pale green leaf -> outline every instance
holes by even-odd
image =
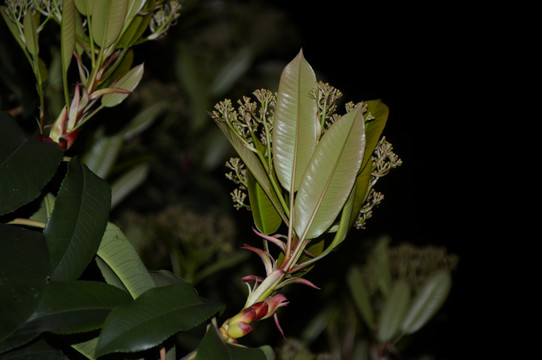
[[[96,44],[103,48],[105,48],[111,45],[115,42],[122,31],[128,10],[129,4],[129,0],[94,0],[92,11],[91,23],[92,37]]]
[[[385,301],[379,317],[377,335],[377,339],[382,343],[384,343],[392,340],[394,336],[398,333],[401,324],[408,310],[410,302],[410,287],[405,280],[397,280],[393,286],[389,295]]]
[[[94,0],[74,0],[74,3],[77,9],[81,14],[86,16],[92,14],[93,7],[95,2]]]
[[[67,71],[72,58],[75,47],[75,36],[76,32],[75,28],[76,24],[76,11],[75,7],[74,0],[64,0],[62,9],[61,32],[61,60],[62,70],[63,76],[66,76]]]
[[[150,170],[150,163],[143,163],[135,166],[123,174],[112,183],[112,208],[119,204],[123,199],[144,182],[147,178],[148,174]]]
[[[321,139],[301,180],[301,184],[295,199],[294,229],[301,238],[314,238],[326,231],[335,220],[350,194],[362,162],[365,146],[365,132],[364,121],[360,107],[341,117],[329,128]]]
[[[364,283],[363,278],[361,272],[358,268],[354,267],[348,272],[347,278],[347,282],[355,304],[358,311],[361,316],[367,325],[371,329],[375,329],[375,318],[374,313],[372,308],[368,291]]]
[[[143,63],[136,66],[129,71],[116,82],[113,86],[115,88],[125,90],[131,92],[136,88],[140,81],[143,75],[144,69]],[[127,93],[115,93],[103,95],[101,101],[103,106],[108,107],[113,107],[121,103],[129,94]]]
[[[280,80],[274,116],[273,137],[273,158],[275,171],[280,182],[284,188],[292,193],[298,190],[301,179],[316,147],[320,130],[317,115],[317,103],[309,96],[309,92],[316,87],[316,78],[314,72],[301,52],[284,69]]]
[[[422,288],[413,300],[412,304],[401,326],[403,332],[406,335],[416,332],[428,322],[442,306],[448,296],[451,286],[451,275],[449,271],[442,270],[435,273],[425,282]]]
[[[26,47],[30,54],[34,55],[38,55],[39,51],[38,38],[37,26],[36,19],[31,11],[27,11],[24,17],[23,22],[23,29]]]
[[[288,221],[283,211],[279,200],[276,194],[272,188],[272,186],[262,165],[255,153],[248,149],[234,133],[229,127],[226,122],[215,121],[217,125],[232,145],[243,162],[267,195],[277,210],[282,219],[286,222]]]
[[[117,226],[111,223],[108,223],[99,248],[97,252],[98,257],[104,262],[111,271],[107,274],[111,276],[115,275],[134,298],[136,298],[149,289],[154,287],[155,284],[149,272],[143,263],[134,247]],[[111,277],[108,283],[114,285],[118,285],[115,279]]]

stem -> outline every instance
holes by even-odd
[[[21,225],[34,227],[44,229],[46,225],[45,223],[39,221],[28,219],[20,218],[16,218],[6,224],[17,225]]]
[[[166,360],[166,352],[165,347],[161,347],[160,350],[160,359],[162,360]]]

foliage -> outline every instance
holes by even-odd
[[[215,33],[177,40],[174,46],[166,45],[168,53],[176,53],[176,80],[185,92],[181,96],[176,87],[150,81],[140,88],[147,65],[140,62],[134,47],[162,37],[179,18],[181,6],[178,1],[154,0],[90,1],[86,0],[8,1],[0,8],[0,14],[31,68],[37,91],[37,133],[30,134],[17,117],[27,109],[22,106],[0,114],[0,358],[118,358],[175,359],[196,348],[183,359],[289,359],[300,354],[279,350],[276,355],[270,346],[244,347],[236,341],[251,331],[256,322],[273,316],[281,333],[276,310],[288,304],[285,286],[296,282],[318,288],[303,276],[344,241],[351,227],[363,228],[384,196],[374,189],[377,181],[402,163],[382,134],[389,110],[379,99],[345,104],[344,115],[338,112],[342,92],[319,80],[301,52],[283,70],[277,92],[261,89],[233,104],[229,99],[218,103],[211,115],[217,126],[212,128],[206,112],[217,99],[235,91],[234,87],[264,51],[260,37],[268,35],[266,43],[279,42],[269,32],[232,48],[222,22],[214,22]],[[251,271],[247,252],[235,250],[236,229],[231,218],[219,212],[201,212],[170,199],[165,207],[149,215],[127,211],[116,217],[110,212],[148,177],[152,166],[162,170],[139,137],[165,117],[155,142],[163,164],[171,165],[171,147],[184,142],[197,150],[202,169],[213,170],[225,155],[229,142],[240,157],[228,160],[228,177],[239,187],[232,192],[235,207],[249,209],[262,246],[244,244],[243,249],[256,253],[264,263],[266,276],[250,275],[241,278],[249,293],[241,312],[230,314],[225,305],[199,295],[194,286],[210,280],[212,290],[199,293],[223,299],[228,295],[241,300],[245,293],[217,285],[224,277],[239,278],[224,271],[238,264],[241,271]],[[419,330],[438,309],[449,291],[449,274],[439,271],[413,285],[409,274],[418,272],[402,265],[391,274],[407,274],[370,290],[370,298],[361,296],[360,273],[355,267],[348,277],[353,302],[383,354],[403,336]],[[190,125],[171,132],[167,122],[178,121],[179,100],[184,94],[191,109],[182,115],[190,118]],[[251,26],[268,26],[264,12],[257,12],[259,21],[251,21]],[[135,115],[122,107],[131,101],[137,109]],[[252,76],[251,82],[265,85],[270,81]],[[210,49],[208,42],[219,33],[221,38]],[[18,80],[18,75],[3,73],[2,79]],[[157,189],[167,198],[172,191],[163,186]],[[194,12],[193,2],[186,2],[186,13]],[[229,317],[219,326],[216,317]],[[28,96],[19,90],[19,102]],[[381,260],[383,251],[371,258]],[[301,350],[307,359],[311,352]]]

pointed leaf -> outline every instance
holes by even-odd
[[[61,63],[63,76],[65,77],[75,49],[76,19],[78,15],[75,8],[74,0],[64,0],[62,8],[61,33]]]
[[[379,342],[384,343],[392,340],[399,330],[402,322],[408,310],[410,302],[410,288],[407,282],[403,280],[398,280],[393,286],[389,295],[384,304],[379,318],[377,336]]]
[[[39,52],[38,37],[36,18],[31,10],[28,10],[25,15],[23,21],[23,27],[25,44],[27,49],[30,54],[34,55],[38,55]]]
[[[11,336],[3,342],[2,346],[8,345],[13,347],[22,345],[34,339],[41,334],[47,332],[62,334],[72,334],[90,331],[101,328],[108,314],[113,308],[131,300],[130,296],[125,292],[102,282],[90,281],[70,281],[68,282],[53,282],[48,285],[39,305],[30,318]]]
[[[97,45],[103,48],[110,46],[115,42],[120,34],[124,24],[128,10],[129,2],[128,0],[94,0],[93,2],[91,22],[92,36]]]
[[[114,352],[131,352],[142,351],[158,345],[176,332],[194,328],[223,309],[222,305],[205,301],[199,298],[195,290],[187,283],[183,282],[166,286],[153,288],[144,293],[131,303],[124,305],[113,310],[107,319],[100,336],[96,353],[97,357]]]
[[[98,256],[107,268],[107,270],[101,267],[102,273],[107,282],[113,285],[122,284],[129,292],[133,298],[136,298],[149,289],[155,287],[155,283],[134,247],[117,226],[111,223],[108,223],[97,253]]]
[[[362,274],[358,268],[354,267],[349,271],[347,278],[348,285],[353,298],[357,309],[362,318],[370,329],[375,329],[375,318],[373,310],[371,304],[369,294],[363,280]]]
[[[2,360],[29,360],[33,359],[48,360],[69,360],[69,358],[60,350],[47,343],[45,339],[41,339],[21,348],[15,350],[8,353],[2,354]]]
[[[50,273],[49,254],[42,232],[28,230],[10,225],[0,224],[0,282],[1,286],[0,297],[0,340],[6,337],[17,329],[32,313],[37,306],[45,290],[47,277]]]
[[[389,238],[383,236],[378,242],[374,250],[372,255],[374,259],[374,268],[372,269],[373,277],[376,286],[381,292],[384,297],[387,297],[391,289],[392,280],[391,275],[389,253],[388,248],[389,242]]]
[[[365,147],[365,132],[364,121],[360,107],[338,119],[327,131],[321,139],[317,147],[301,181],[301,185],[295,200],[295,206],[294,227],[299,237],[309,239],[317,237],[327,230],[334,221],[349,196],[361,165]]]
[[[45,228],[44,232],[51,255],[52,279],[59,281],[75,280],[79,277],[93,258],[97,251],[108,220],[111,197],[111,192],[109,184],[91,172],[78,158],[74,157],[70,162],[67,174],[63,181],[56,200],[54,210]]]
[[[317,117],[317,103],[309,96],[309,92],[316,87],[316,78],[314,72],[300,51],[294,60],[288,64],[282,73],[278,91],[274,117],[273,134],[273,158],[275,171],[280,182],[284,188],[292,193],[298,190],[301,179],[316,147],[319,130],[319,123]]]
[[[282,219],[286,222],[288,221],[282,210],[282,207],[276,194],[272,188],[271,184],[263,167],[256,155],[256,154],[246,147],[242,143],[228,126],[227,123],[217,121],[216,124],[224,134],[228,140],[232,145],[243,162],[259,184],[277,210]]]
[[[449,271],[439,271],[429,278],[414,299],[406,316],[401,326],[403,332],[407,335],[415,332],[425,325],[440,308],[445,301],[449,293],[451,286],[451,276]]]
[[[27,139],[25,135],[13,118],[5,112],[0,112],[0,216],[13,211],[38,197],[41,193],[43,187],[50,181],[62,159],[63,152],[59,144],[42,142]]]
[[[270,200],[252,174],[253,173],[247,172],[247,178],[248,192],[250,205],[255,225],[260,232],[267,235],[275,233],[282,223],[282,219]]]
[[[365,201],[369,192],[369,189],[373,168],[371,163],[368,163],[363,169],[361,173],[357,177],[355,185],[352,196],[353,196],[353,200],[352,209],[349,221],[349,228],[354,224]]]
[[[141,64],[136,66],[129,71],[123,76],[114,84],[114,88],[122,89],[130,92],[134,91],[143,76],[144,68],[143,64]],[[129,94],[127,93],[114,93],[112,94],[107,94],[103,96],[101,102],[106,107],[113,107],[121,103]]]
[[[111,204],[112,208],[116,206],[127,196],[139,186],[147,179],[148,174],[150,170],[150,164],[147,162],[135,166],[127,171],[113,182],[112,187],[112,199]]]

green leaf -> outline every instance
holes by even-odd
[[[74,0],[74,3],[77,9],[82,15],[87,16],[92,14],[93,9],[95,1],[93,0]]]
[[[371,178],[373,167],[372,169],[372,164],[368,164],[368,166],[365,166],[362,171],[358,176],[353,190],[353,203],[348,226],[350,229],[355,222],[358,216],[362,206],[366,199],[370,189],[369,189]]]
[[[370,329],[375,329],[375,318],[373,310],[371,304],[369,294],[363,280],[362,274],[358,268],[352,267],[347,276],[347,282],[355,304],[358,311],[360,315]]]
[[[201,342],[198,348],[195,360],[274,360],[275,357],[273,352],[269,347],[261,348],[248,348],[224,343],[216,328],[210,325],[208,330]]]
[[[247,180],[249,200],[252,214],[257,229],[264,234],[268,235],[276,232],[282,223],[282,219],[270,200],[252,174],[253,173],[247,172]]]
[[[64,0],[62,8],[61,31],[61,63],[63,76],[66,77],[69,65],[73,56],[75,45],[76,29],[75,31],[77,13],[75,7],[74,0]]]
[[[321,139],[301,180],[301,184],[295,199],[294,229],[300,238],[307,239],[315,238],[325,232],[335,220],[350,194],[362,162],[365,146],[365,133],[364,120],[359,107],[338,119],[326,132]]]
[[[121,149],[123,141],[121,136],[117,134],[112,136],[107,136],[103,135],[94,141],[92,145],[82,157],[82,160],[89,169],[104,180],[110,173]]]
[[[389,113],[389,108],[379,100],[370,100],[363,103],[367,105],[367,112],[371,114],[375,119],[366,122],[366,148],[362,167],[364,167],[368,164],[374,150],[380,139],[382,133],[386,124]]]
[[[43,333],[48,332],[63,334],[72,334],[86,332],[101,328],[108,314],[113,308],[131,300],[130,296],[125,292],[105,283],[93,281],[70,281],[66,282],[53,282],[48,285],[40,303],[30,318],[11,336],[3,342],[13,347],[23,345]]]
[[[151,288],[155,287],[154,281],[133,246],[118,227],[112,223],[108,223],[98,250],[97,255],[107,268],[99,267],[107,282],[114,285],[122,284],[129,292],[132,297],[136,298]]]
[[[23,21],[23,27],[25,44],[27,49],[29,53],[36,56],[39,52],[38,38],[37,25],[36,19],[32,11],[28,10],[25,15]]]
[[[261,163],[256,154],[246,147],[245,146],[229,127],[227,123],[217,121],[216,124],[224,134],[228,140],[232,145],[243,162],[254,177],[270,200],[281,217],[285,222],[289,222],[282,209],[282,207],[276,193],[273,189],[265,171]]]
[[[7,14],[8,14],[8,10],[6,6],[2,5],[1,7],[0,5],[0,12],[4,20],[5,25],[6,24],[12,35],[22,49],[25,50],[25,46],[18,27],[15,22],[12,21]]]
[[[114,89],[121,89],[126,91],[133,92],[139,83],[143,75],[144,69],[143,63],[136,66],[129,71],[118,80],[114,85]],[[112,107],[116,106],[122,102],[129,94],[117,92],[117,93],[103,95],[101,101],[103,106],[108,107]]]
[[[273,135],[272,143],[273,147],[273,158],[275,171],[280,182],[284,188],[292,193],[298,190],[303,175],[316,148],[320,127],[317,117],[317,104],[309,95],[310,91],[316,88],[316,78],[314,72],[300,51],[296,58],[285,67],[280,80],[274,116]]]
[[[144,293],[131,303],[124,305],[113,310],[107,319],[100,336],[95,354],[99,356],[114,352],[133,352],[142,351],[158,345],[176,332],[192,329],[222,310],[224,306],[201,300],[190,284],[183,282],[166,286],[152,288]]]
[[[130,169],[123,174],[115,180],[112,184],[112,197],[111,204],[112,208],[116,206],[128,195],[135,189],[143,183],[147,178],[148,174],[150,170],[150,163],[142,163]]]
[[[96,44],[102,48],[105,48],[113,44],[117,39],[123,28],[128,10],[129,2],[128,0],[94,0],[93,2],[91,22],[92,36]]]
[[[48,183],[55,173],[62,159],[63,153],[59,144],[42,142],[28,139],[12,117],[5,112],[0,112],[0,200],[0,216],[13,211],[38,197],[41,193],[43,187]]]
[[[228,92],[236,82],[240,79],[242,75],[246,73],[250,67],[253,60],[253,54],[249,47],[245,47],[238,50],[236,54],[227,62],[215,77],[213,81],[209,86],[210,92],[213,96],[218,97]]]
[[[388,246],[389,242],[389,238],[383,237],[377,243],[372,255],[374,259],[373,277],[376,285],[379,289],[384,297],[388,297],[392,284]]]
[[[35,359],[44,360],[69,360],[69,358],[60,350],[48,344],[45,340],[41,339],[28,345],[18,349],[17,349],[1,355],[2,360],[31,360]]]
[[[451,275],[449,271],[442,270],[435,273],[425,282],[422,288],[413,300],[409,310],[401,326],[402,330],[405,335],[411,334],[417,331],[427,323],[440,308],[445,301],[449,293],[451,286]]]
[[[46,286],[46,279],[50,272],[49,256],[43,233],[0,223],[0,282],[1,286],[0,297],[0,340],[14,332],[33,312],[38,305]]]
[[[377,336],[379,342],[384,343],[392,340],[399,330],[402,322],[408,310],[410,302],[410,287],[405,280],[397,280],[393,286],[389,295],[385,301],[379,318]]]
[[[76,157],[70,161],[68,171],[59,190],[54,210],[44,230],[44,234],[50,250],[52,270],[52,279],[59,281],[74,280],[79,277],[93,258],[97,251],[108,220],[111,197],[111,191],[109,184],[94,174]]]

